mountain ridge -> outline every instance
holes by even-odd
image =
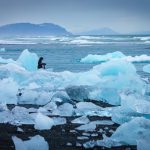
[[[3,36],[40,36],[57,35],[71,35],[73,34],[65,29],[65,28],[55,24],[51,23],[34,24],[30,23],[12,23],[14,24],[9,24],[1,26],[0,27],[0,35]]]

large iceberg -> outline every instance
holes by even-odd
[[[35,120],[35,127],[34,125],[35,129],[43,130],[50,129],[51,129],[54,124],[54,123],[53,119],[50,118],[40,113],[38,113]]]
[[[26,51],[25,49],[19,57],[17,61],[17,63],[18,63],[27,70],[32,71],[38,70],[37,69],[38,59],[39,59],[37,55],[38,54],[32,53],[30,53],[26,48]]]
[[[144,55],[136,56],[127,56],[122,53],[123,52],[117,51],[116,52],[110,53],[108,53],[104,55],[96,55],[90,54],[83,58],[81,60],[82,63],[98,63],[114,60],[122,60],[130,62],[150,62],[150,56],[146,55],[142,54]]]

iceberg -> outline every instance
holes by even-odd
[[[129,62],[123,61],[108,61],[110,62],[103,63],[100,65],[94,66],[92,70],[90,71],[94,74],[98,75],[100,81],[97,82],[97,89],[94,90],[97,92],[91,92],[90,98],[93,99],[101,99],[108,103],[115,105],[120,105],[121,100],[120,97],[120,93],[124,92],[135,93],[139,93],[143,95],[143,93],[145,88],[145,84],[141,79],[139,75],[137,75],[135,66]]]
[[[83,116],[78,118],[77,118],[71,121],[71,123],[80,124],[86,124],[90,122],[91,121],[87,118],[89,117]]]
[[[115,146],[128,145],[138,145],[139,148],[139,142],[146,143],[144,146],[144,147],[148,147],[146,146],[149,145],[146,140],[150,138],[150,120],[140,117],[138,117],[133,119],[131,121],[123,124],[119,127],[117,129],[112,135],[111,137],[104,136],[103,139],[104,140],[91,141],[84,143],[84,147],[87,148],[91,148],[95,146],[102,146],[110,148]]]
[[[115,123],[110,120],[99,120],[97,121],[92,121],[86,124],[80,126],[76,128],[76,130],[87,131],[94,131],[96,129],[97,125],[112,125]]]
[[[12,59],[5,59],[1,57],[0,58],[0,64],[4,64],[13,63],[18,65],[24,68],[29,71],[36,71],[37,69],[38,59],[39,59],[37,55],[37,54],[29,52],[29,51],[30,50],[27,49],[23,50],[21,54],[17,60],[15,61]]]
[[[5,78],[5,79],[0,80],[0,103],[11,104],[17,104],[17,97],[16,95],[19,87],[18,85],[13,79],[9,78]]]
[[[149,73],[150,73],[150,64],[147,64],[149,65],[145,65],[143,68],[143,71]]]
[[[68,103],[63,103],[65,104],[60,105],[57,109],[52,112],[53,115],[66,116],[72,116],[74,113],[74,109],[72,104]]]
[[[86,56],[87,57],[82,58],[80,62],[85,63],[98,63],[105,62],[113,60],[122,60],[130,62],[150,62],[150,56],[144,54],[139,56],[127,56],[122,53],[123,52],[117,51],[116,52],[110,53],[108,53],[104,55],[98,55],[94,54],[96,55],[90,54]]]
[[[27,70],[32,71],[36,71],[37,69],[38,59],[39,59],[37,55],[38,54],[32,53],[30,53],[27,49],[23,51],[17,60],[18,65],[19,64]]]
[[[112,59],[123,58],[126,56],[124,54],[118,51],[115,52],[106,54],[107,55],[94,55],[90,54],[87,56],[81,59],[81,62],[85,63],[89,63],[102,62],[110,61]]]
[[[15,149],[18,150],[49,150],[49,146],[48,144],[42,136],[38,135],[35,136],[30,138],[30,140],[24,141],[15,136],[12,137],[12,139],[15,145]]]
[[[5,59],[1,57],[0,58],[0,64],[12,63],[16,62],[12,59]]]
[[[98,145],[102,145],[104,142],[106,147],[107,145],[107,143],[110,139],[111,141],[115,141],[117,143],[121,143],[119,144],[126,145],[124,144],[129,145],[127,144],[132,145],[137,145],[137,141],[140,140],[144,140],[148,138],[150,138],[150,120],[140,117],[138,117],[133,119],[129,122],[125,123],[119,127],[117,129],[109,139],[108,141],[107,137],[106,144],[105,141],[105,137],[103,141],[99,141],[98,144]],[[113,146],[112,144],[111,146]]]
[[[75,73],[67,71],[59,72],[55,72],[47,70],[37,69],[37,63],[38,57],[35,53],[31,53],[27,50],[24,50],[18,59],[15,63],[10,63],[0,66],[0,85],[4,85],[0,87],[0,102],[12,103],[29,104],[36,104],[45,105],[51,102],[62,103],[69,103],[74,104],[73,100],[81,101],[85,101],[88,99],[102,100],[108,103],[115,105],[120,105],[121,101],[120,93],[130,92],[130,93],[134,92],[143,95],[146,84],[145,83],[136,72],[134,65],[129,62],[122,60],[114,60],[103,63],[95,66],[88,71],[84,72]],[[21,96],[18,96],[18,93],[21,93]]]
[[[35,129],[42,130],[51,129],[54,124],[54,123],[53,119],[50,118],[40,113],[38,113],[35,120],[35,126],[34,124]]]
[[[76,113],[76,115],[93,115],[98,113],[102,111],[104,109],[102,108],[101,107],[96,105],[91,102],[80,102],[76,104],[76,108],[77,107],[75,111]]]
[[[148,118],[150,114],[150,109],[149,111],[150,106],[150,102],[149,98],[145,96],[146,97],[139,95],[131,94],[127,95],[123,94],[121,96],[121,106],[117,107],[113,109],[112,110],[111,115],[112,113],[112,120],[117,123],[120,124],[122,124],[131,120],[136,117],[138,117],[142,116],[146,118]]]
[[[15,106],[11,111],[9,110],[4,110],[1,112],[0,113],[0,123],[8,123],[14,125],[29,124],[34,124],[34,120],[32,116],[29,113],[28,109],[27,109],[23,107]]]

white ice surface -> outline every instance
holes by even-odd
[[[81,59],[81,62],[85,63],[89,63],[104,62],[114,60],[121,60],[131,62],[150,62],[150,56],[146,55],[142,54],[144,55],[136,56],[127,56],[122,53],[123,52],[117,51],[116,52],[110,53],[108,53],[104,55],[94,55],[90,54],[85,57]]]
[[[54,123],[53,119],[46,116],[40,113],[38,113],[35,120],[35,126],[34,124],[35,129],[42,130],[51,129],[54,124]]]
[[[18,150],[49,150],[49,146],[48,144],[42,136],[38,135],[35,136],[30,138],[30,140],[24,141],[15,136],[12,137],[12,139],[15,145],[15,149]]]

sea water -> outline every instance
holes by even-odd
[[[147,36],[141,35],[136,36],[134,35],[121,35],[117,36],[69,36],[57,37],[53,36],[41,37],[14,37],[0,38],[0,56],[3,58],[11,58],[16,60],[24,49],[28,49],[32,52],[36,53],[40,57],[44,57],[44,61],[47,65],[46,68],[51,68],[55,71],[62,71],[66,70],[74,72],[79,72],[86,71],[92,68],[92,67],[98,63],[81,63],[80,60],[89,54],[98,55],[103,55],[109,53],[116,52],[114,51],[119,51],[128,56],[133,56],[145,54],[150,56],[150,36],[146,35]],[[144,77],[148,75],[142,71],[142,67],[150,62],[137,62],[139,63],[134,63],[137,69],[137,72]]]

